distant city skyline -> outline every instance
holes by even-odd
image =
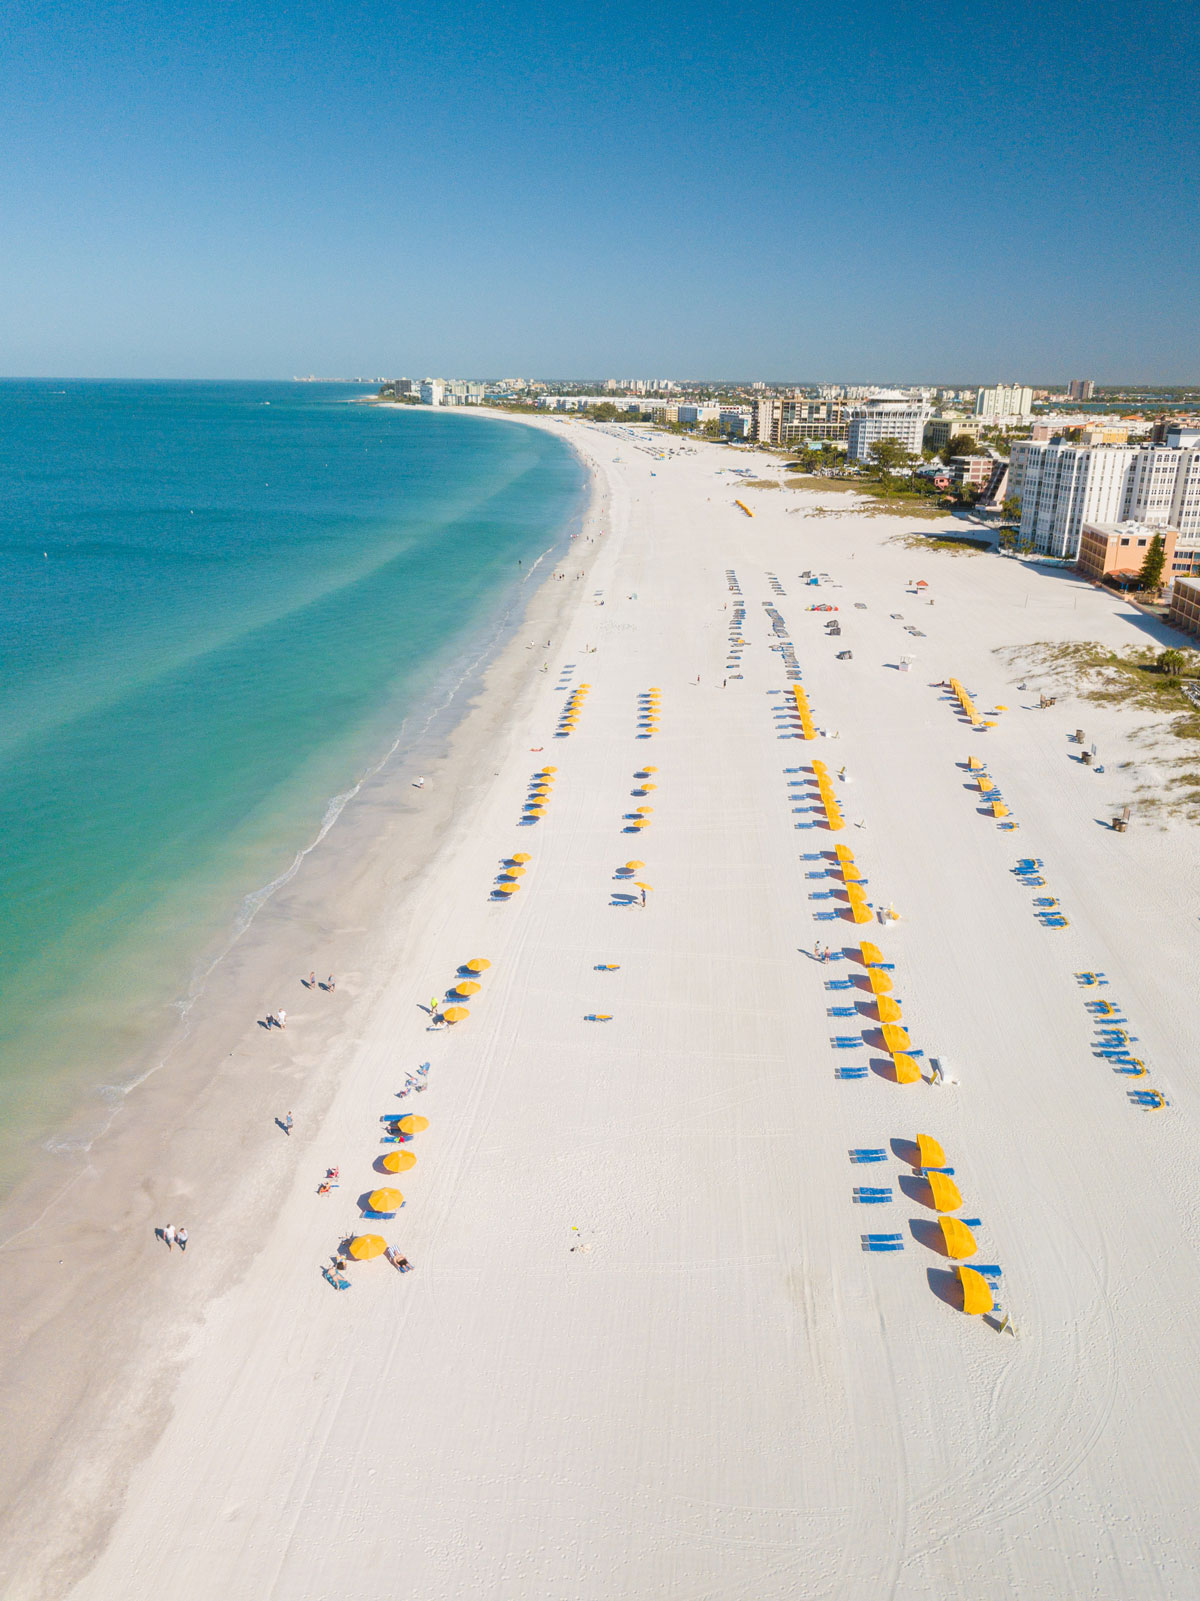
[[[972,371],[974,384],[1033,383],[1029,373],[1089,374],[1098,384],[1183,385],[1196,377],[1200,339],[1200,257],[1193,166],[1200,111],[1185,87],[1200,58],[1200,22],[1188,7],[1161,14],[1059,1],[980,14],[937,0],[915,12],[871,2],[823,13],[771,6],[754,17],[628,4],[566,9],[364,0],[349,7],[181,4],[165,9],[142,0],[107,9],[64,0],[52,10],[20,5],[5,19],[0,155],[5,171],[5,294],[0,299],[0,372],[26,376],[286,378],[298,373],[815,372],[850,384],[890,370],[917,385]]]

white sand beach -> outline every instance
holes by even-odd
[[[1047,639],[1142,644],[1151,624],[1112,594],[1002,557],[912,550],[910,520],[795,514],[821,494],[739,490],[727,469],[753,459],[707,445],[663,460],[618,429],[570,426],[604,486],[567,579],[544,586],[549,652],[510,647],[502,715],[463,735],[409,808],[444,805],[417,865],[393,868],[409,818],[378,819],[361,875],[389,895],[375,919],[327,918],[304,882],[271,915],[302,924],[262,1005],[287,1007],[287,1032],[260,1030],[244,989],[205,1039],[222,1066],[212,1092],[180,1107],[174,1145],[126,1147],[127,1211],[101,1224],[124,1253],[75,1307],[89,1239],[31,1223],[25,1263],[4,1252],[8,1306],[32,1266],[40,1297],[0,1369],[8,1397],[1,1588],[6,1597],[117,1601],[611,1600],[615,1598],[1180,1601],[1197,1590],[1200,1408],[1200,1091],[1195,1070],[1198,835],[1184,822],[1107,826],[1131,795],[1137,716],[1060,697],[1047,711],[995,651]],[[1015,1336],[962,1311],[927,1192],[904,1157],[919,1131],[939,1140]],[[424,1114],[395,1221],[370,1224],[412,1260],[405,1276],[382,1260],[352,1263],[340,1294],[321,1275],[380,1176],[384,1115]],[[924,1079],[892,1083],[859,951],[863,935],[881,946]],[[1095,1000],[1112,1001],[1149,1072],[1135,1079],[1096,1054]],[[476,956],[491,961],[463,1023],[430,1033],[426,1009]],[[832,851],[851,847],[873,904],[896,907],[899,921],[853,925]],[[822,738],[798,739],[784,657],[764,602],[782,617]],[[298,988],[306,938],[344,956],[334,996]],[[964,769],[982,756],[1020,829],[1002,831]],[[812,759],[834,773],[847,827],[819,827]],[[973,732],[939,682],[966,684],[995,727]],[[521,824],[533,773],[557,769],[542,819]],[[745,599],[744,650],[731,668],[731,571]],[[496,897],[497,876],[516,850],[531,853],[516,895]],[[155,1240],[152,1225],[178,1219],[192,1231],[186,1258]],[[554,733],[568,693],[591,686],[570,736]],[[660,728],[639,731],[640,696],[661,691]],[[1084,767],[1069,736],[1082,725],[1106,771]],[[39,1393],[72,1397],[47,1429],[39,1423]],[[427,1060],[428,1092],[397,1100],[406,1076]],[[1042,927],[1037,896],[1057,899],[1069,926]],[[842,636],[830,639],[813,604],[837,605]],[[1013,876],[1024,857],[1043,861],[1040,888]],[[1149,1084],[1170,1104],[1152,1111],[1129,1098]],[[958,1083],[927,1083],[934,1057]]]

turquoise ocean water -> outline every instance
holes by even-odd
[[[347,386],[192,383],[5,382],[0,383],[0,1185],[75,1103],[107,1081],[184,992],[197,958],[318,835],[348,789],[395,744],[527,593],[518,587],[537,557],[564,538],[584,507],[584,469],[563,443],[541,432],[484,418],[351,405]]]

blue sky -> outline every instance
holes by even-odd
[[[304,373],[638,375],[861,380],[1200,381],[1200,263],[1197,190],[1199,25],[1194,6],[1128,3],[762,5],[421,3],[189,0],[10,0],[0,17],[0,365],[5,374],[270,377]]]

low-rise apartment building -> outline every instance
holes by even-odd
[[[1169,624],[1194,635],[1200,634],[1200,582],[1181,578],[1176,581],[1172,590],[1167,618]]]
[[[1081,573],[1096,581],[1135,577],[1140,571],[1153,538],[1160,535],[1164,543],[1163,585],[1171,582],[1176,554],[1177,531],[1166,527],[1155,527],[1133,520],[1111,523],[1084,523],[1081,529],[1076,566]],[[1185,564],[1190,573],[1191,563],[1189,558]]]

